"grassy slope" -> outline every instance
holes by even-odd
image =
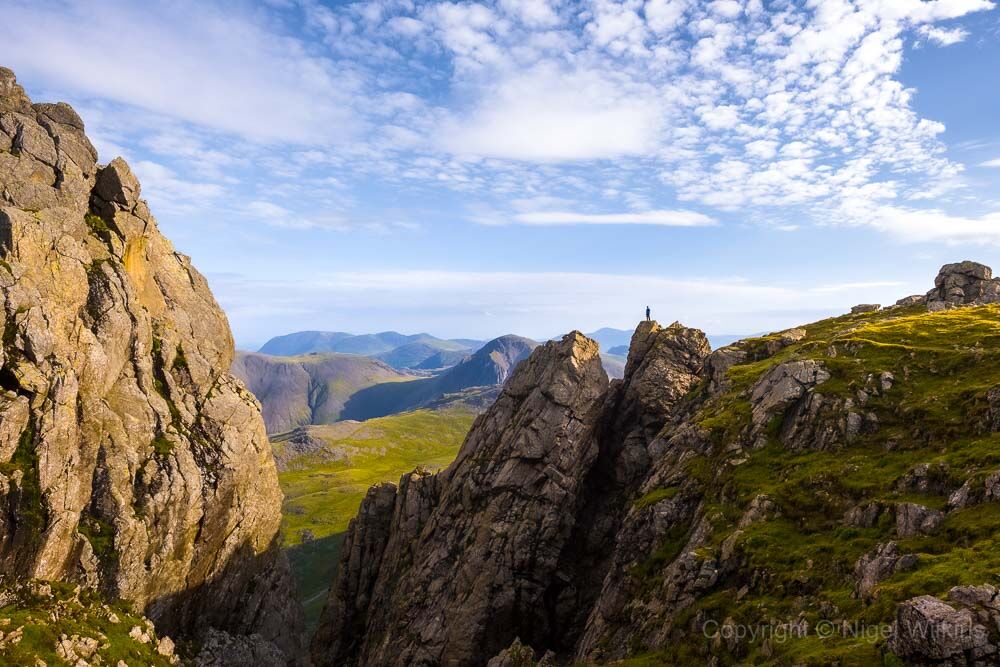
[[[314,624],[325,601],[325,593],[332,579],[344,533],[369,487],[379,482],[397,482],[401,476],[419,466],[434,468],[444,467],[453,460],[474,419],[473,413],[459,410],[418,411],[369,420],[350,430],[341,425],[310,427],[312,437],[325,440],[330,448],[343,448],[351,453],[348,460],[332,461],[320,456],[301,457],[290,464],[291,469],[279,474],[285,495],[283,533],[310,625]],[[302,539],[304,530],[311,531],[315,539],[304,543]],[[283,447],[280,440],[273,443],[276,449]]]
[[[985,504],[949,513],[937,534],[899,541],[902,552],[919,555],[916,569],[894,575],[877,587],[872,603],[852,597],[854,562],[879,543],[895,539],[893,524],[884,517],[873,529],[845,526],[844,513],[853,506],[876,500],[887,505],[906,501],[943,509],[947,495],[901,493],[895,482],[918,463],[947,465],[948,489],[954,489],[970,478],[981,479],[1000,468],[1000,436],[974,428],[984,418],[986,391],[1000,384],[1000,306],[982,306],[928,314],[922,307],[828,319],[806,327],[808,337],[768,359],[731,368],[732,388],[703,407],[696,419],[711,431],[717,445],[712,454],[691,461],[691,475],[702,479],[707,512],[715,528],[714,552],[733,531],[741,513],[757,494],[765,493],[780,506],[780,517],[749,526],[739,540],[746,558],[738,580],[724,581],[683,615],[680,626],[700,612],[713,619],[754,625],[794,620],[801,612],[813,627],[822,619],[846,619],[874,626],[891,623],[897,602],[922,594],[943,596],[952,585],[1000,583],[1000,503]],[[893,388],[864,407],[877,415],[881,428],[834,452],[788,452],[776,439],[736,466],[722,450],[749,424],[748,388],[772,366],[791,359],[820,359],[833,376],[816,391],[848,397],[864,386],[870,373],[892,372],[896,379]],[[739,658],[740,664],[830,664],[851,665],[899,664],[893,656],[884,654],[878,634],[859,637],[804,638],[772,643],[770,656],[760,641],[750,644],[750,654]],[[693,660],[703,639],[694,632],[665,654],[635,658],[630,665]],[[754,572],[768,576],[767,584],[737,593]],[[638,567],[638,575],[655,577],[657,568]],[[735,655],[720,664],[737,664]],[[750,344],[763,346],[766,336]]]
[[[170,662],[156,652],[156,637],[149,643],[141,643],[128,635],[135,626],[147,632],[146,620],[132,612],[125,603],[105,604],[97,592],[60,582],[43,583],[30,581],[0,587],[0,665],[36,665],[38,659],[49,665],[67,664],[56,654],[57,642],[62,634],[97,639],[100,645],[97,651],[101,665],[116,665],[121,660],[130,665],[169,666]],[[92,657],[92,664],[99,664]]]

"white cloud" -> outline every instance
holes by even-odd
[[[528,26],[537,27],[549,27],[557,25],[560,21],[558,15],[548,0],[500,0],[500,5],[507,13],[516,17]]]
[[[713,332],[753,332],[777,330],[844,311],[856,302],[891,301],[924,286],[906,286],[896,281],[877,281],[838,285],[782,285],[753,282],[736,277],[702,276],[679,278],[669,276],[580,272],[475,272],[428,270],[382,272],[335,272],[310,280],[265,281],[235,276],[209,276],[210,282],[237,330],[247,337],[263,338],[304,328],[335,328],[339,330],[367,330],[391,312],[393,325],[404,331],[428,330],[439,335],[493,337],[510,331],[543,338],[576,329],[588,331],[604,326],[631,328],[642,316],[647,303],[661,322],[678,321]],[[274,330],[275,312],[280,312],[280,330]]]
[[[386,25],[391,30],[403,36],[412,38],[422,33],[425,29],[425,25],[420,21],[414,18],[406,16],[397,16],[389,20]]]
[[[653,210],[653,211],[607,214],[591,214],[568,211],[541,211],[515,214],[513,220],[522,224],[535,225],[648,225],[685,227],[710,226],[717,224],[712,218],[697,212],[686,210]]]
[[[1000,211],[988,213],[980,216],[969,216],[953,215],[937,209],[915,209],[886,206],[882,206],[868,213],[864,219],[865,222],[906,242],[941,242],[953,244],[962,243],[984,245],[1000,245]]]
[[[10,1],[3,8],[5,24],[19,26],[0,39],[0,60],[25,80],[41,80],[77,95],[99,97],[262,142],[284,141],[312,143],[343,140],[357,130],[360,121],[351,106],[354,83],[328,61],[309,55],[297,41],[276,33],[234,7],[219,11],[203,3],[184,1],[176,3],[152,2],[139,5],[120,0],[97,3],[74,0],[47,3]],[[96,35],[113,36],[114,48],[94,48]]]
[[[142,160],[130,165],[140,181],[142,188],[142,196],[150,202],[154,211],[178,214],[188,213],[204,205],[205,201],[217,198],[224,194],[224,188],[218,184],[192,181],[182,178],[167,166],[148,160]]]
[[[951,29],[940,28],[936,28],[932,26],[924,25],[919,28],[918,32],[931,41],[943,46],[950,46],[964,41],[969,35],[968,31],[960,27]]]
[[[451,118],[439,131],[440,142],[450,151],[460,155],[496,157],[517,160],[540,161],[588,160],[646,154],[654,149],[662,122],[660,107],[655,100],[645,97],[652,91],[634,88],[628,81],[599,71],[564,71],[550,65],[543,65],[533,70],[517,74],[500,82],[468,115]]]
[[[644,13],[649,26],[655,33],[663,33],[670,32],[679,25],[690,3],[689,0],[648,0],[644,8]]]
[[[984,167],[993,168],[1000,168],[1000,158],[989,160],[981,163],[980,166]]]

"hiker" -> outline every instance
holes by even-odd
[[[650,321],[651,317],[651,311],[649,306],[647,306],[646,309],[646,320],[649,321]]]

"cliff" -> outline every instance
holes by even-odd
[[[282,498],[258,403],[229,373],[234,353],[230,327],[202,276],[160,233],[128,165],[120,157],[101,167],[79,116],[66,104],[32,104],[9,70],[0,68],[0,304],[3,313],[0,385],[0,574],[70,582],[97,589],[110,600],[128,600],[154,620],[160,633],[195,640],[211,628],[236,635],[255,634],[278,645],[290,659],[297,649],[298,610],[291,601],[288,568],[276,545]]]
[[[312,653],[318,665],[443,665],[624,664],[988,665],[1000,654],[994,569],[1000,506],[1000,283],[986,266],[967,262],[944,266],[928,295],[909,297],[887,309],[868,304],[853,313],[730,345],[710,353],[701,331],[642,322],[632,338],[624,379],[605,386],[595,343],[577,333],[539,348],[519,366],[492,407],[477,419],[454,464],[436,476],[419,472],[371,489],[350,529]]]

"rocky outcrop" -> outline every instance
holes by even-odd
[[[702,333],[676,325],[663,329],[654,323],[643,323],[635,333],[624,380],[608,385],[595,342],[576,332],[538,348],[515,372],[492,407],[477,420],[453,465],[439,475],[406,476],[398,486],[373,487],[348,533],[338,575],[312,648],[314,661],[321,665],[384,664],[483,664],[495,657],[502,664],[551,650],[566,653],[586,625],[587,613],[601,593],[601,580],[609,570],[618,520],[651,463],[647,447],[693,384],[709,348]],[[511,644],[519,637],[530,650],[511,653]]]
[[[297,647],[297,611],[291,601],[288,568],[276,547],[282,497],[257,401],[228,371],[234,354],[230,329],[204,278],[160,233],[128,165],[120,157],[101,167],[79,116],[66,104],[32,104],[8,70],[0,68],[0,308],[3,314],[0,360],[0,572],[17,576],[76,582],[137,605],[171,636],[191,639],[210,626],[234,634],[257,633],[292,656]]]
[[[783,415],[786,410],[806,395],[808,391],[829,379],[831,375],[818,362],[810,360],[788,362],[778,365],[762,377],[753,387],[750,398],[752,406],[753,423],[757,428],[765,425],[772,416]]]
[[[926,302],[929,310],[934,311],[965,305],[980,305],[1000,302],[1000,279],[993,278],[991,268],[975,262],[963,261],[963,262],[944,265],[935,280],[935,287],[926,294]]]

